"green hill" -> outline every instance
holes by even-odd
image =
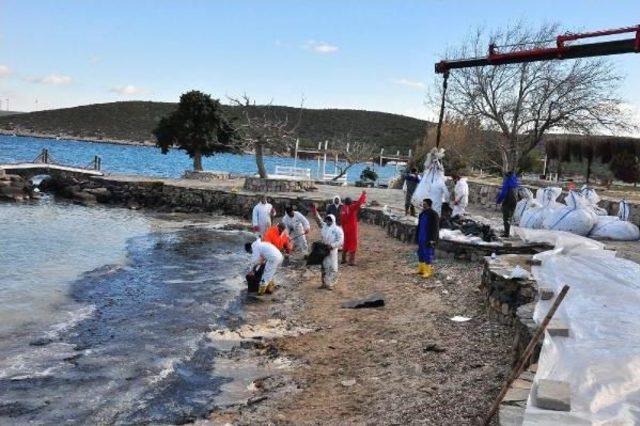
[[[89,105],[69,108],[33,112],[10,116],[0,117],[0,128],[23,134],[33,133],[77,138],[147,142],[153,142],[152,130],[160,119],[174,110],[177,104],[171,103],[133,101]],[[314,145],[321,141],[348,134],[354,139],[366,140],[389,151],[399,149],[405,152],[423,137],[427,122],[413,118],[389,113],[358,110],[334,109],[304,109],[298,131],[303,145]],[[253,106],[250,114],[274,114],[294,120],[298,118],[298,108],[278,106]],[[239,111],[236,107],[226,106],[229,115],[237,116]]]

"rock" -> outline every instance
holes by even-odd
[[[552,299],[554,295],[554,291],[552,289],[548,288],[540,288],[539,291],[541,300],[548,300]]]
[[[446,351],[446,349],[439,346],[438,344],[434,343],[427,343],[423,349],[423,352],[430,352],[441,353]]]
[[[550,336],[569,337],[570,333],[568,326],[560,320],[552,319],[548,325],[546,329]]]
[[[516,388],[510,387],[502,401],[505,403],[512,403],[510,404],[522,402],[526,404],[530,391],[529,389]]]
[[[515,406],[505,405],[501,405],[499,410],[498,417],[498,422],[500,426],[519,426],[523,424],[524,418],[524,413],[525,409],[521,407]]]
[[[354,309],[369,308],[381,307],[385,305],[385,299],[383,295],[376,293],[362,299],[356,299],[345,302],[342,304],[342,308]]]
[[[75,191],[77,192],[72,192],[72,199],[86,205],[89,204],[96,204],[97,202],[97,197],[94,195],[84,191]]]
[[[103,187],[98,187],[100,188],[88,188],[84,190],[87,193],[94,195],[97,199],[98,201],[103,202],[111,198],[111,193],[108,189]]]
[[[570,400],[570,386],[568,382],[543,379],[537,382],[535,403],[538,408],[557,411],[570,411],[571,407]]]
[[[341,385],[345,387],[350,387],[355,385],[356,384],[356,380],[354,379],[347,379],[349,380],[345,380],[341,381]]]

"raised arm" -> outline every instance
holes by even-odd
[[[359,198],[355,203],[358,208],[363,204],[366,202],[367,196],[366,191],[363,190]]]
[[[319,228],[322,228],[322,218],[319,213],[316,206],[312,202],[311,206],[311,210],[312,216],[317,224]]]

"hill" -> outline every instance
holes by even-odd
[[[0,110],[0,117],[13,115],[22,114],[21,112],[12,111],[8,111]]]
[[[141,142],[150,142],[154,140],[151,132],[161,118],[167,115],[175,109],[176,103],[131,101],[88,105],[61,109],[40,111],[10,116],[0,117],[0,129],[16,132],[20,134],[42,134],[82,139],[115,140]],[[354,139],[366,140],[389,151],[399,149],[404,152],[413,147],[418,140],[422,139],[428,122],[405,116],[380,112],[340,109],[303,109],[302,116],[298,130],[302,143],[309,146],[328,139],[348,134]],[[253,106],[250,114],[275,114],[280,117],[288,116],[290,120],[297,120],[299,108],[279,106]],[[238,116],[239,112],[236,106],[224,106],[230,116]]]

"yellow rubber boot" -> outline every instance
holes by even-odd
[[[425,270],[424,267],[426,266],[424,262],[419,262],[418,265],[417,274],[422,275],[423,275]]]
[[[267,289],[268,285],[267,283],[261,282],[258,291],[258,295],[260,296],[264,295]]]
[[[422,275],[423,278],[430,278],[433,274],[433,270],[432,265],[428,264],[425,264],[424,269],[424,271]]]
[[[272,280],[267,284],[266,293],[268,294],[272,294],[275,289],[275,285],[276,287],[274,280]]]

